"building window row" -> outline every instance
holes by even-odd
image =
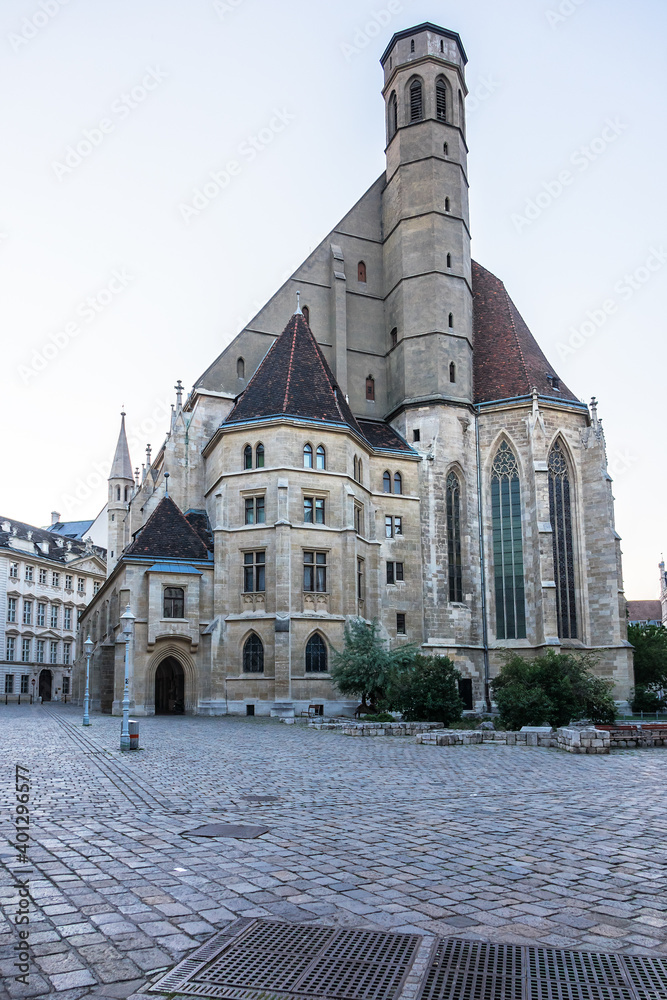
[[[59,628],[59,605],[48,605],[44,602],[36,602],[36,607],[34,619],[34,625],[45,628],[47,621],[47,611],[49,627],[54,628]],[[33,626],[33,600],[23,598],[23,604],[22,625]],[[6,623],[17,623],[17,617],[18,599],[10,597],[7,601]],[[69,631],[73,626],[72,608],[66,606],[63,610],[63,629]]]
[[[55,664],[59,662],[59,641],[38,640],[35,640],[34,653],[34,663],[44,663],[48,653],[48,663]],[[22,637],[20,651],[22,662],[33,662],[32,647],[33,639]],[[16,639],[10,636],[6,638],[6,660],[13,663],[17,658],[17,648]],[[62,648],[62,663],[69,666],[72,662],[72,642],[64,642]]]
[[[24,578],[26,582],[35,582],[35,567],[31,564],[26,564],[24,568]],[[19,579],[19,562],[10,562],[8,575],[12,579]],[[38,582],[43,585],[48,585],[48,571],[42,567],[38,567]],[[69,574],[64,574],[64,590],[73,591],[73,575]],[[77,592],[80,594],[85,594],[86,586],[86,581],[85,577],[77,577]],[[60,572],[52,571],[51,576],[51,585],[54,587],[60,587]],[[99,589],[99,581],[96,585]]]
[[[328,650],[326,642],[320,633],[315,632],[306,643],[305,658],[305,673],[325,673],[328,669]],[[248,673],[264,673],[264,646],[260,637],[254,632],[247,638],[243,648],[243,672]]]

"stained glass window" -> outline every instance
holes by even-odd
[[[571,494],[569,471],[561,441],[556,440],[550,452],[548,461],[549,477],[549,496],[550,518],[552,530],[557,607],[558,635],[562,638],[577,638],[577,622],[574,573],[574,561],[572,527]]]
[[[450,602],[463,602],[460,524],[460,483],[455,473],[451,472],[447,477],[446,492],[447,533],[448,545],[448,564],[449,598]]]
[[[496,612],[496,631],[498,639],[526,638],[524,577],[521,518],[521,495],[518,468],[515,456],[507,443],[502,442],[492,465],[491,488],[495,594]]]

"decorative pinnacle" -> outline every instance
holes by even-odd
[[[179,378],[175,387],[177,396],[177,406],[180,408],[182,404],[182,395],[183,389],[182,382]]]
[[[165,484],[165,496],[169,496],[168,487],[168,481],[170,474],[167,470],[164,474]]]
[[[297,303],[296,314],[299,315],[303,315],[302,312],[300,304],[300,292],[298,289],[296,293],[297,299]]]

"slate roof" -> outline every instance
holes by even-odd
[[[360,428],[367,441],[376,449],[386,449],[394,451],[402,451],[417,454],[407,443],[389,424],[378,421],[369,421],[360,419],[358,422]]]
[[[302,314],[298,312],[292,316],[284,330],[272,345],[224,422],[230,424],[277,416],[293,416],[319,422],[330,422],[347,425],[361,434],[359,426],[320,348]]]
[[[87,554],[92,554],[106,562],[106,549],[75,538],[70,539],[57,532],[30,525],[10,518],[0,517],[0,547],[16,559],[43,558],[55,561],[64,565]],[[10,540],[13,537],[32,543],[20,549],[12,547]]]
[[[208,516],[205,510],[191,509],[185,512],[185,518],[194,529],[205,544],[208,550],[212,552],[214,548],[213,534],[212,533]]]
[[[628,620],[630,623],[640,621],[662,621],[662,609],[661,600],[628,600],[627,604]]]
[[[47,530],[70,539],[82,540],[94,523],[94,519],[81,521],[57,522],[51,525]]]
[[[123,556],[141,556],[158,557],[164,559],[187,559],[201,561],[208,561],[209,551],[207,546],[195,529],[170,497],[164,496],[142,528],[134,534],[132,542],[124,552]]]
[[[540,395],[560,400],[579,401],[567,386],[559,379],[560,391],[554,389],[547,376],[556,374],[508,294],[502,281],[473,260],[472,272],[474,329],[473,334],[473,371],[474,401],[478,403],[529,395],[535,386]]]

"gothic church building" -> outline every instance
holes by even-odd
[[[619,545],[603,433],[595,408],[577,400],[546,359],[499,278],[471,259],[467,175],[465,53],[458,34],[428,23],[395,34],[382,57],[387,138],[385,171],[275,295],[201,376],[184,403],[180,389],[165,443],[140,474],[133,476],[123,423],[109,483],[108,579],[90,604],[80,627],[93,641],[92,707],[119,713],[122,699],[124,646],[120,616],[128,604],[134,616],[132,713],[174,712],[290,715],[300,711],[349,712],[356,706],[338,696],[328,677],[332,649],[342,647],[344,623],[354,616],[377,620],[390,644],[414,643],[426,654],[447,654],[464,677],[462,692],[469,708],[485,708],[502,649],[533,655],[548,649],[594,650],[600,674],[614,681],[616,699],[626,701],[633,683],[631,647],[627,643]]]

